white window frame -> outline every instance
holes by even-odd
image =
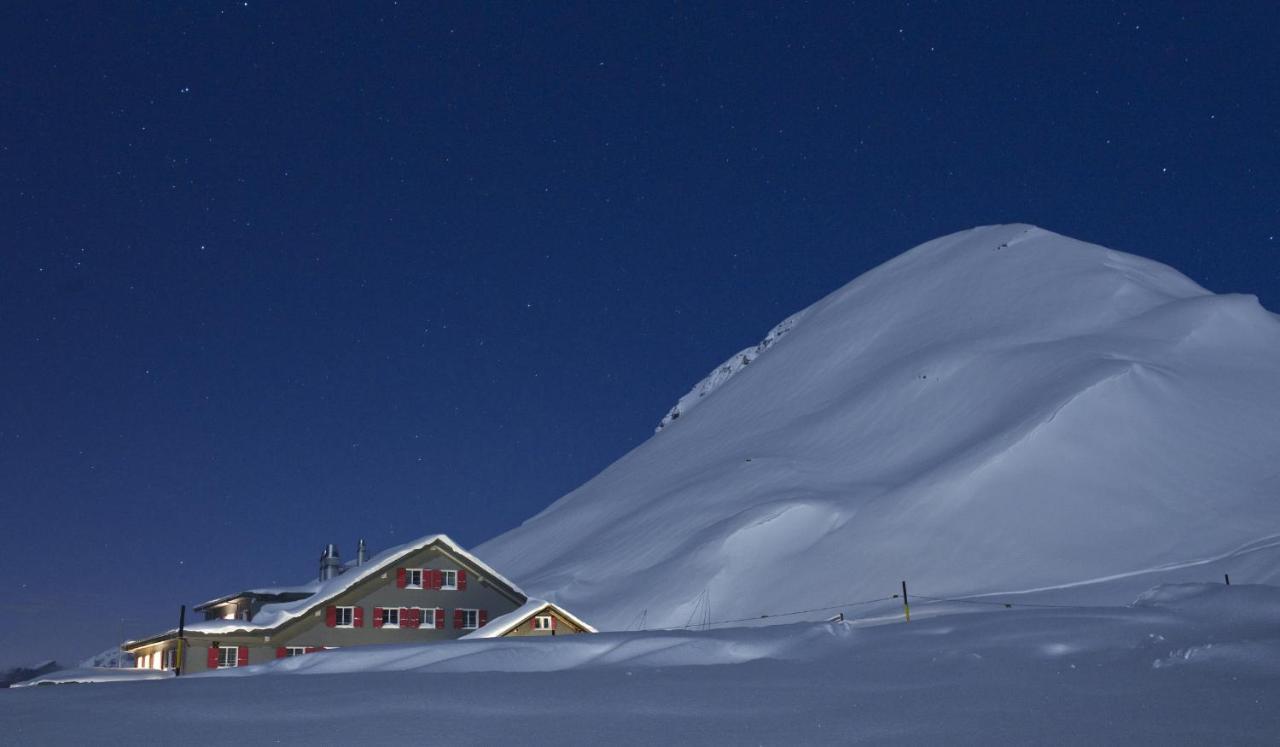
[[[354,606],[335,606],[335,627],[340,628],[354,628],[354,621],[355,617],[354,610]],[[344,611],[348,622],[344,623],[342,619],[344,616]]]
[[[548,631],[553,629],[552,615],[538,615],[533,618],[533,630],[538,631]]]
[[[458,608],[463,614],[463,624],[461,629],[466,630],[474,630],[479,628],[479,609]],[[468,621],[474,624],[468,625]]]
[[[405,568],[405,579],[406,583],[405,588],[410,589],[423,589],[423,570],[420,568]],[[413,580],[416,576],[416,582]]]
[[[218,669],[227,668],[234,668],[238,667],[240,646],[218,646]],[[229,658],[230,663],[225,663],[228,658],[226,652],[232,652]]]
[[[285,657],[288,658],[304,655],[306,654],[306,647],[302,646],[289,646],[285,648]]]
[[[401,627],[401,608],[397,607],[381,607],[382,623],[381,628],[397,628]],[[393,614],[396,622],[389,622],[388,617]]]
[[[441,590],[457,590],[457,577],[458,571],[451,569],[441,569]]]
[[[177,648],[169,648],[164,650],[161,655],[161,669],[166,670],[176,669],[177,655]]]
[[[423,608],[419,607],[419,627],[423,629],[437,629],[436,624],[436,612],[438,608]]]

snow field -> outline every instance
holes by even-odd
[[[789,625],[692,633],[619,633],[527,641],[497,640],[326,652],[235,672],[133,684],[34,687],[0,693],[0,718],[7,744],[121,744],[186,742],[195,734],[209,744],[284,743],[378,738],[447,740],[455,745],[519,738],[530,743],[593,744],[687,743],[792,745],[821,743],[1076,744],[1272,744],[1280,726],[1280,625],[1280,588],[1190,584],[1159,587],[1131,606],[1066,609],[922,605],[911,623]]]

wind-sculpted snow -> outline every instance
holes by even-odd
[[[520,741],[532,744],[1006,744],[1274,744],[1280,721],[1275,705],[1280,675],[1280,633],[1275,624],[1280,588],[1197,584],[1155,588],[1133,605],[1106,607],[1043,607],[1037,598],[1013,606],[920,600],[909,625],[898,613],[869,622],[814,623],[690,632],[654,631],[515,640],[497,639],[332,650],[245,668],[151,682],[35,687],[0,693],[4,743],[56,745],[156,743],[222,745],[335,742],[423,740],[461,744]]]
[[[1022,225],[978,228],[925,243],[862,276],[788,319],[787,331],[742,365],[691,393],[698,407],[680,405],[658,434],[523,525],[476,550],[531,592],[571,608],[604,629],[685,624],[692,619],[729,619],[800,610],[893,593],[902,579],[946,595],[1079,585],[1106,578],[1093,592],[1099,602],[1119,603],[1157,582],[1220,578],[1223,571],[1255,583],[1280,580],[1280,555],[1264,541],[1280,523],[1280,333],[1280,322],[1251,296],[1212,294],[1168,266]]]

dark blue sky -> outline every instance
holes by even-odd
[[[250,3],[5,3],[0,17],[0,519],[6,563],[0,665],[84,654],[175,623],[177,606],[248,586],[309,579],[323,543],[335,540],[347,556],[362,535],[377,549],[437,530],[473,545],[518,524],[645,439],[667,408],[708,370],[795,310],[920,241],[978,224],[1022,221],[1171,263],[1211,290],[1249,292],[1280,309],[1280,70],[1276,3],[1124,4],[867,3],[786,7],[641,3],[552,5]]]

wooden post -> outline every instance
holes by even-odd
[[[185,652],[184,640],[185,624],[185,603],[180,607],[180,617],[178,630],[177,647],[177,651],[175,659],[175,677],[181,675]]]
[[[908,597],[907,592],[907,586],[904,579],[902,582],[902,595],[904,610],[904,615],[906,623],[910,621],[910,614]]]
[[[1227,586],[1230,586],[1230,581],[1229,574],[1224,574],[1224,576],[1225,582]]]

